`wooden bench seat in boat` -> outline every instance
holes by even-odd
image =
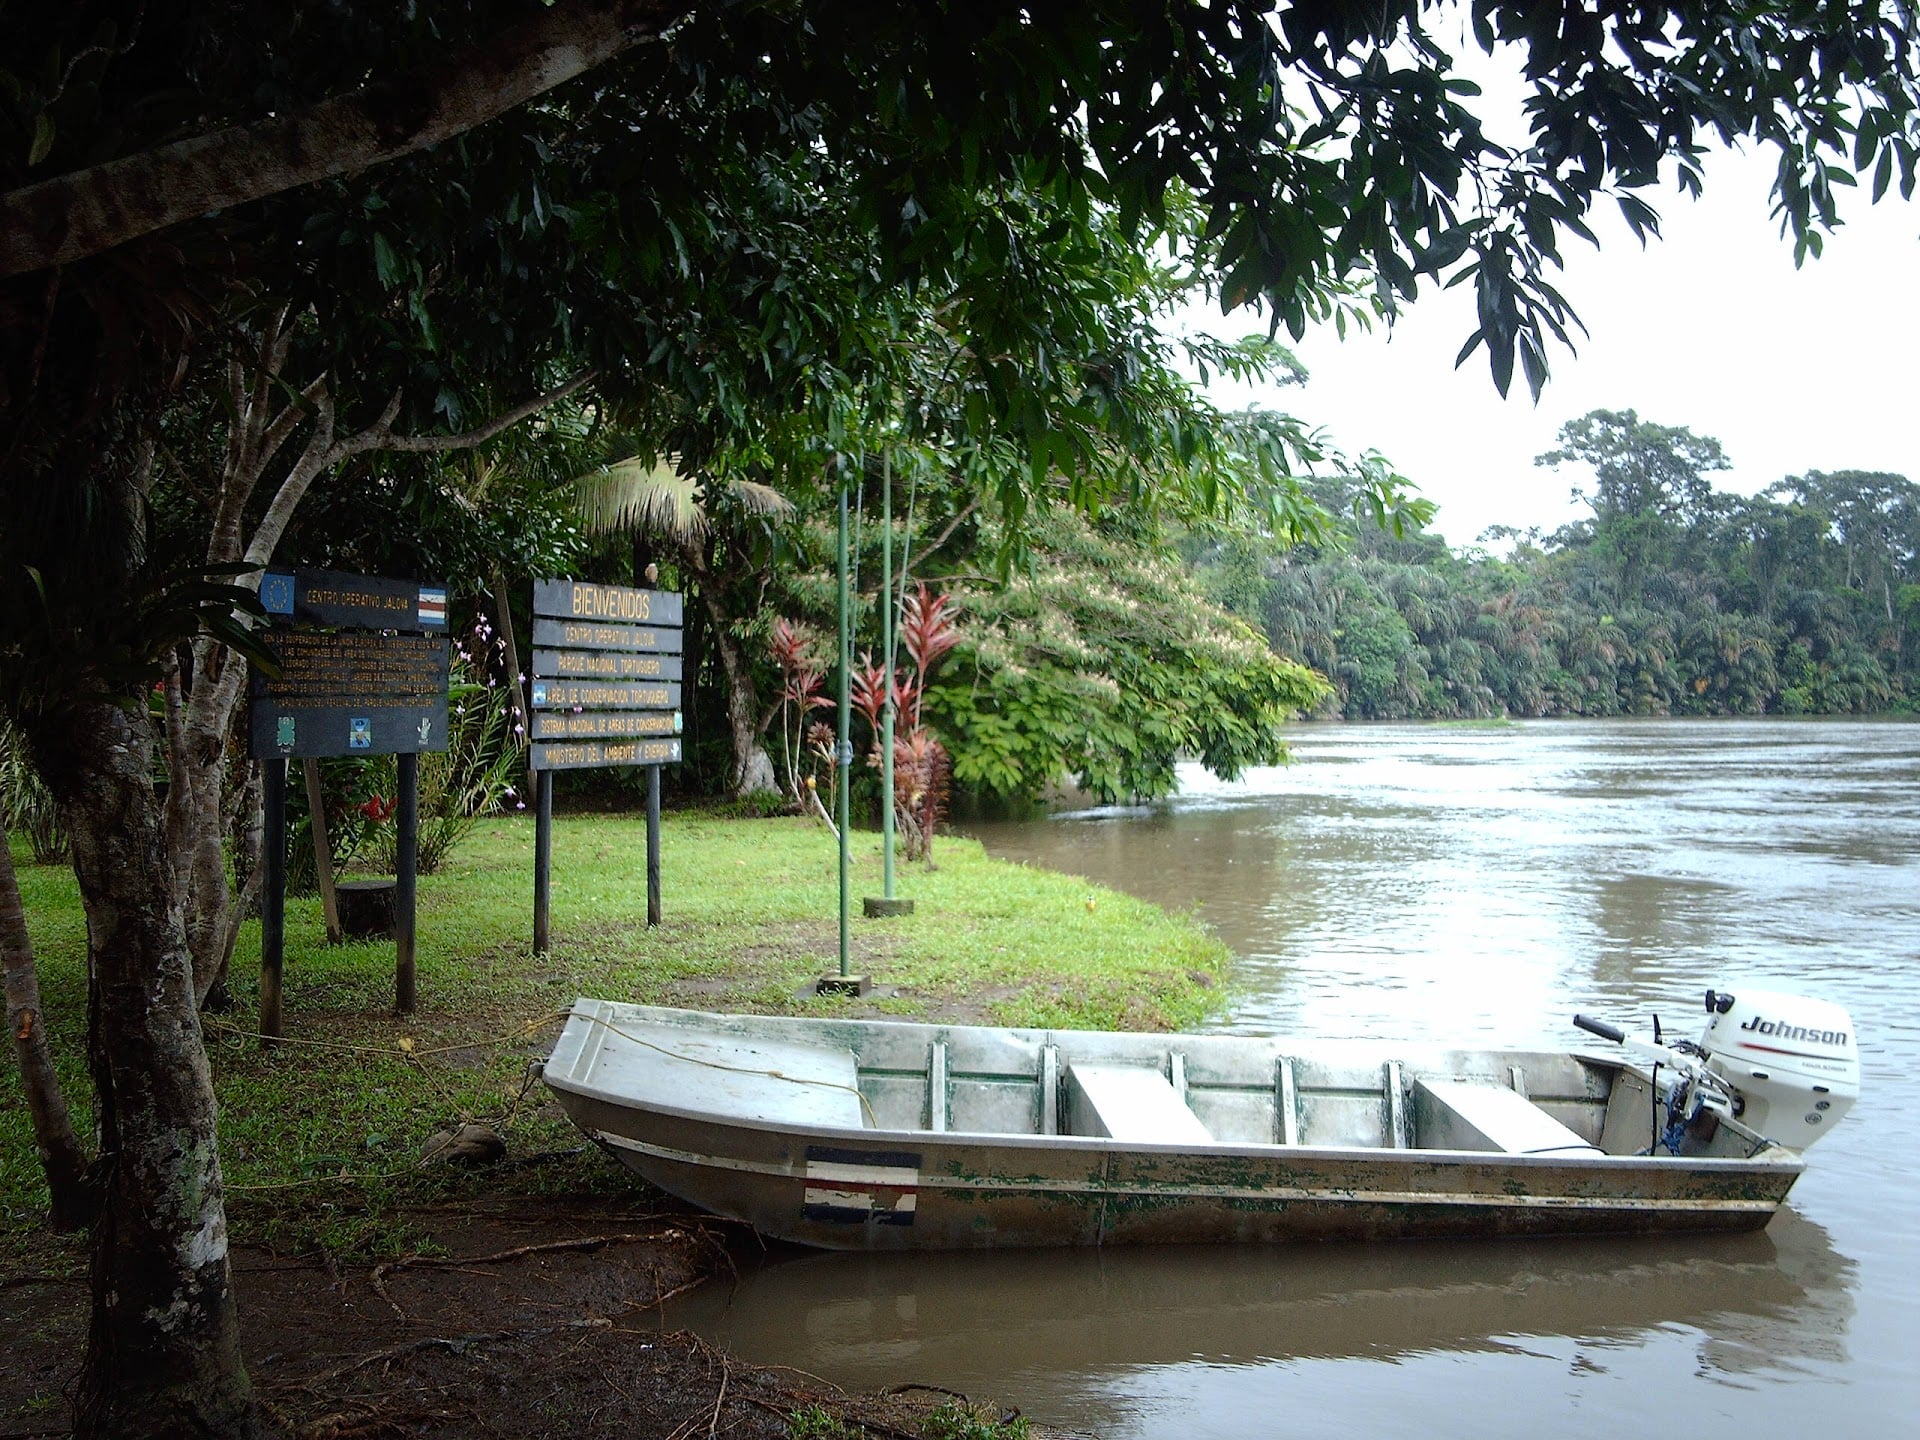
[[[1069,1133],[1112,1138],[1133,1143],[1178,1144],[1213,1144],[1214,1138],[1170,1083],[1158,1070],[1136,1065],[1099,1065],[1071,1064],[1067,1070]]]
[[[1599,1149],[1514,1090],[1494,1084],[1418,1078],[1412,1080],[1415,1142],[1419,1148],[1503,1152],[1517,1154],[1597,1154]]]

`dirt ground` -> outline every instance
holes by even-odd
[[[928,1409],[953,1397],[915,1386],[893,1394],[849,1396],[804,1373],[744,1367],[692,1334],[663,1329],[661,1301],[710,1278],[722,1284],[733,1263],[725,1223],[681,1212],[656,1195],[628,1201],[593,1199],[465,1203],[414,1214],[437,1252],[353,1267],[241,1248],[232,1256],[250,1370],[268,1420],[291,1440],[387,1440],[391,1437],[510,1437],[514,1440],[699,1440],[704,1437],[763,1440],[787,1436],[794,1412],[815,1406],[874,1437],[919,1436]],[[0,1440],[65,1436],[71,1385],[85,1336],[85,1277],[23,1273],[0,1278]]]

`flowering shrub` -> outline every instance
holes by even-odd
[[[1226,779],[1253,765],[1277,764],[1284,753],[1279,726],[1292,714],[1311,709],[1328,690],[1323,677],[1274,654],[1261,634],[1208,601],[1147,520],[1115,513],[1097,522],[1061,506],[1028,517],[1026,562],[1007,586],[969,590],[962,641],[924,697],[924,711],[954,755],[954,784],[978,795],[1036,799],[1052,781],[1070,776],[1082,789],[1111,801],[1162,796],[1174,790],[1178,757],[1191,757]],[[989,528],[982,543],[996,545],[1000,536]]]
[[[331,872],[337,875],[354,866],[369,846],[391,812],[392,800],[381,797],[379,780],[370,761],[343,757],[318,760]],[[289,842],[286,858],[286,884],[289,895],[313,895],[318,884],[312,841],[312,823],[299,760],[290,766],[288,793]],[[395,791],[390,780],[385,795],[391,797]],[[388,807],[383,812],[376,801]]]

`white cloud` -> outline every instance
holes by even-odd
[[[1518,374],[1506,401],[1493,388],[1483,351],[1455,371],[1452,359],[1475,326],[1470,286],[1424,293],[1390,331],[1338,340],[1331,328],[1310,333],[1296,349],[1313,374],[1307,386],[1261,392],[1216,385],[1216,400],[1235,405],[1252,398],[1326,428],[1346,452],[1379,449],[1441,506],[1434,528],[1458,546],[1492,524],[1555,528],[1585,513],[1568,502],[1573,477],[1533,465],[1565,421],[1595,408],[1636,409],[1643,418],[1718,438],[1735,468],[1714,478],[1719,487],[1749,493],[1805,469],[1886,469],[1920,481],[1920,361],[1920,206],[1891,195],[1874,207],[1863,190],[1841,192],[1843,228],[1799,271],[1768,210],[1772,165],[1766,156],[1724,152],[1708,159],[1705,196],[1696,203],[1670,191],[1657,199],[1666,236],[1643,249],[1617,216],[1600,217],[1601,250],[1569,237],[1560,286],[1589,329],[1576,354],[1552,353],[1552,376],[1536,408]],[[1261,320],[1213,315],[1206,328],[1231,336],[1264,327]]]

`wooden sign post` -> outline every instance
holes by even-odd
[[[534,582],[530,765],[537,777],[533,946],[536,954],[549,951],[552,844],[552,775],[555,770],[623,765],[647,766],[647,925],[661,923],[659,863],[660,765],[680,762],[683,598],[679,593],[554,579]]]
[[[395,753],[399,769],[395,910],[397,1011],[408,1014],[415,1005],[415,871],[417,855],[417,755],[447,749],[449,669],[445,586],[316,570],[279,570],[263,574],[259,597],[273,627],[262,637],[280,664],[277,678],[256,669],[250,677],[250,754],[264,762],[265,793],[260,1020],[262,1043],[271,1043],[282,1032],[287,761]]]

